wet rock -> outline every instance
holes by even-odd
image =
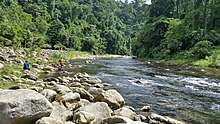
[[[140,80],[136,80],[135,83],[140,84],[144,84],[148,83],[148,81],[144,79],[138,79]]]
[[[130,119],[125,117],[119,116],[111,116],[113,117],[106,118],[99,123],[97,124],[146,124],[148,123],[144,123],[139,121],[133,121]]]
[[[185,123],[171,118],[162,116],[157,114],[152,113],[152,115],[151,113],[148,117],[149,119],[149,123],[154,124],[154,123],[157,124],[165,124],[163,123],[172,124],[185,124]]]
[[[115,115],[126,117],[132,120],[138,121],[142,120],[138,117],[138,115],[128,108],[127,107],[123,107],[114,111]]]
[[[63,122],[59,120],[58,120],[55,118],[48,117],[44,117],[40,119],[34,124],[63,124]]]
[[[150,110],[150,106],[144,106],[140,109],[144,112],[149,112]]]
[[[125,104],[124,98],[115,90],[108,90],[100,94],[96,97],[95,96],[95,101],[97,101],[106,102],[111,108],[115,110],[116,109],[120,108],[121,107]]]
[[[26,90],[22,89],[23,90],[1,90],[0,93],[0,106],[1,104],[0,111],[0,124],[32,124],[40,118],[45,116],[49,116],[52,111],[52,106],[50,102],[42,95],[34,91],[25,89]]]
[[[95,84],[94,87],[99,88],[103,88],[105,86],[103,84],[99,83],[100,84]]]

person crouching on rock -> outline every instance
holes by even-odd
[[[23,69],[26,70],[30,70],[28,61],[26,60],[24,64],[24,65]]]
[[[64,64],[63,64],[62,60],[59,60],[59,66],[58,70],[63,70],[63,68]]]

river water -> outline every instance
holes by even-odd
[[[146,105],[150,105],[153,112],[162,115],[167,116],[190,123],[195,124],[220,124],[220,79],[203,76],[195,76],[193,71],[182,71],[185,69],[174,69],[177,67],[167,66],[157,66],[144,63],[134,60],[130,57],[121,58],[103,59],[93,61],[93,63],[77,68],[71,68],[66,71],[81,72],[86,72],[103,80],[103,81],[112,85],[112,88],[116,89],[125,98],[126,104],[133,107],[138,111],[142,107]],[[72,60],[71,63],[75,65],[80,65],[84,63],[84,60]],[[137,84],[133,82],[139,79],[144,80],[144,84]]]

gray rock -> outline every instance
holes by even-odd
[[[34,124],[64,124],[62,121],[58,120],[55,118],[48,117],[44,117],[40,119]]]
[[[43,91],[43,88],[41,87],[31,86],[33,87],[28,88],[37,92],[39,92]]]
[[[55,68],[51,66],[48,66],[41,69],[45,71],[50,71],[51,72],[55,70]]]
[[[76,124],[72,122],[70,122],[72,121],[68,121],[63,124]]]
[[[92,113],[84,111],[78,111],[80,112],[76,112],[74,115],[73,119],[75,123],[80,124],[88,124],[94,120],[95,119],[95,115]]]
[[[54,97],[57,93],[53,90],[49,89],[44,89],[44,90],[40,92],[43,96],[44,96],[49,100]]]
[[[21,90],[1,90],[0,93],[0,124],[32,124],[40,118],[45,116],[49,116],[52,111],[52,106],[50,102],[42,95],[32,90],[23,89]]]
[[[148,118],[143,115],[138,115],[138,116],[141,120],[142,121],[146,121],[147,119]]]
[[[89,92],[82,88],[74,87],[71,88],[73,92],[76,92],[80,94],[81,98],[88,99],[86,100],[93,101],[94,99],[94,98]]]
[[[79,107],[85,106],[91,103],[87,100],[85,99],[80,99],[80,101],[78,103]]]
[[[136,121],[140,121],[141,120],[138,116],[138,115],[128,108],[127,107],[123,107],[114,111],[115,115],[126,117],[132,120]]]
[[[150,106],[144,106],[140,109],[145,112],[149,112],[150,110]]]
[[[44,79],[43,80],[43,81],[50,82],[52,81],[59,82],[59,79],[57,79],[53,77],[48,77]]]
[[[18,85],[10,87],[9,89],[13,90],[24,89],[28,89],[27,85],[23,84],[18,84]]]
[[[125,104],[124,98],[115,90],[109,90],[105,91],[106,92],[99,94],[96,98],[95,96],[95,101],[97,101],[106,102],[111,108],[115,110],[116,109],[120,108],[121,107]]]
[[[144,79],[139,79],[135,81],[135,83],[140,84],[144,84],[148,83],[148,81]]]
[[[51,114],[50,113],[50,117],[57,119],[55,120],[60,120],[64,122],[67,120],[72,120],[73,114],[73,112],[72,111],[67,109],[67,108],[60,104],[56,102],[53,102],[54,109],[53,110]]]
[[[0,56],[0,61],[7,61],[6,57],[1,55]]]
[[[88,91],[94,98],[101,94],[105,92],[103,89],[98,88],[94,87],[90,87],[88,90]]]
[[[146,124],[148,123],[144,123],[139,121],[133,121],[130,119],[125,117],[119,116],[111,116],[113,117],[106,118],[100,122],[96,124]]]
[[[71,93],[68,93],[61,97],[64,99],[62,100],[65,106],[66,107],[71,110],[74,110],[78,108],[79,107],[80,107],[78,103],[80,100],[80,94],[79,93],[75,93],[69,92]]]
[[[11,80],[11,77],[7,75],[3,75],[3,78],[7,80]]]
[[[156,114],[153,113],[148,116],[149,120],[149,124],[150,123],[165,124],[163,123],[168,124],[185,124],[185,123],[171,118],[164,116],[163,116]]]
[[[71,92],[72,92],[68,87],[64,85],[60,85],[56,84],[55,86],[54,84],[55,91],[56,91],[61,94],[63,94],[63,95],[68,93]]]
[[[4,68],[4,65],[0,63],[0,69]]]
[[[39,64],[33,64],[32,67],[35,68],[39,68]]]
[[[99,88],[103,88],[105,86],[103,84],[99,83],[100,84],[95,84],[94,87]]]
[[[35,75],[27,74],[20,77],[23,78],[24,78],[32,80],[37,81],[38,77]]]
[[[86,82],[90,84],[97,84],[102,82],[100,79],[96,78],[88,78],[88,80]]]
[[[80,108],[76,110],[76,114],[78,112],[82,112],[82,111],[90,113],[94,115],[95,117],[95,119],[90,123],[95,124],[97,124],[101,119],[105,118],[110,117],[111,112],[110,111],[109,107],[108,107],[107,103],[101,102],[97,102],[95,103],[91,103],[85,106],[81,107]]]

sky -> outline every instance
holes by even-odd
[[[148,4],[151,4],[151,0],[146,0],[147,5]],[[128,2],[134,1],[132,0],[128,0]],[[124,2],[126,0],[121,0]]]

